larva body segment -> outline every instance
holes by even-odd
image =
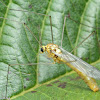
[[[62,48],[61,49],[58,45],[52,43],[48,44],[46,46],[42,46],[41,49],[42,54],[43,52],[47,52],[48,57],[52,58],[55,62],[59,63],[63,62],[64,63],[74,70],[85,82],[90,88],[92,90],[95,92],[99,90],[99,89],[95,80],[96,79],[100,79],[100,71],[92,66],[85,62],[79,58],[73,55]]]
[[[71,68],[76,72],[77,72],[77,73],[85,82],[90,88],[92,90],[95,92],[99,90],[99,89],[95,80],[95,79],[92,78],[84,74],[77,69],[69,63],[66,63],[66,65],[67,65]]]

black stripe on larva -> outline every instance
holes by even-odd
[[[56,58],[59,58],[57,57],[59,56],[55,55]]]
[[[43,49],[44,48],[41,48],[41,52],[44,52]]]

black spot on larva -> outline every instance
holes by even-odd
[[[59,58],[57,57],[59,56],[55,55],[56,58]]]
[[[52,50],[50,50],[50,53],[52,53]]]
[[[45,51],[47,49],[45,46]]]
[[[41,52],[44,52],[43,49],[44,48],[41,48]]]

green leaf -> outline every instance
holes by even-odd
[[[21,100],[28,99],[33,100],[50,100],[48,99],[57,100],[61,100],[66,99],[73,100],[87,99],[91,100],[92,98],[98,100],[100,96],[100,92],[93,93],[89,88],[79,76],[68,67],[64,64],[47,64],[53,62],[52,59],[47,59],[46,54],[40,54],[40,46],[34,37],[34,34],[39,41],[41,32],[42,40],[42,45],[47,45],[48,43],[52,43],[51,28],[50,23],[49,16],[43,16],[41,14],[50,15],[51,15],[53,32],[53,42],[58,45],[61,45],[62,32],[63,28],[64,20],[64,16],[68,16],[67,17],[66,23],[64,31],[63,48],[70,52],[81,42],[89,35],[94,31],[97,31],[91,36],[83,43],[78,48],[74,50],[73,54],[81,58],[85,61],[100,69],[99,67],[100,63],[100,43],[99,45],[100,37],[100,27],[99,23],[100,16],[99,18],[100,10],[99,8],[100,4],[100,0],[86,0],[88,1],[76,0],[71,1],[65,0],[37,0],[39,1],[33,0],[7,0],[2,4],[0,1],[0,17],[4,17],[0,19],[0,99],[7,97],[11,97],[12,99]],[[38,63],[35,65],[24,65],[26,64],[30,64],[32,63]],[[99,87],[100,81],[97,81]],[[38,64],[42,62],[44,64]],[[37,12],[33,14],[32,12]],[[40,15],[36,13],[40,13]],[[27,25],[29,28],[28,30]],[[31,30],[32,32],[28,31]]]

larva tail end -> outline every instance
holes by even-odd
[[[99,89],[97,85],[93,85],[89,86],[91,89],[92,90],[95,92],[99,91]]]
[[[92,91],[96,92],[99,91],[99,88],[96,88]]]

